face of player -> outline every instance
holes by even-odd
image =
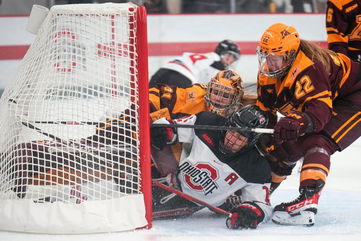
[[[225,66],[229,66],[235,62],[237,60],[234,55],[230,53],[227,53],[223,55],[222,54],[221,61]]]
[[[213,86],[210,95],[210,101],[214,107],[219,108],[225,108],[232,104],[233,99],[235,95],[235,90],[231,89],[228,87],[223,86],[219,85],[221,86]]]
[[[244,147],[246,146],[248,142],[248,138],[233,130],[230,130],[226,132],[226,133],[224,141],[224,147],[226,148],[233,153],[235,153],[239,151]]]
[[[275,72],[281,70],[285,68],[287,63],[284,60],[284,56],[282,55],[269,55],[266,59],[266,61],[268,68],[270,72]]]

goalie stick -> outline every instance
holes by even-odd
[[[94,178],[97,180],[104,180],[108,177],[111,177],[118,186],[118,191],[123,193],[127,191],[128,186],[127,182],[131,180],[132,176],[127,174],[128,169],[124,169],[124,164],[131,154],[132,148],[128,150],[126,145],[121,147],[112,145],[105,145],[101,147],[90,146],[83,143],[74,142],[71,140],[65,140],[55,135],[48,133],[33,125],[22,120],[22,125],[34,130],[43,135],[52,139],[61,146],[60,148],[48,146],[48,151],[49,153],[66,151],[70,159],[79,163],[80,163],[83,168],[88,168],[96,170],[89,173],[90,177]],[[122,153],[119,156],[124,159],[120,160],[118,159],[114,160],[109,152],[114,153],[114,150]],[[88,156],[91,155],[92,165],[87,167],[89,161]],[[88,173],[86,170],[82,170],[82,174],[81,178]],[[39,202],[46,202],[46,200],[39,200]]]
[[[71,125],[93,125],[106,124],[110,124],[105,121],[33,121],[33,123],[38,124],[54,124]]]
[[[25,126],[36,131],[41,134],[50,138],[60,143],[61,144],[65,144],[68,143],[64,140],[52,134],[42,131],[40,128],[36,127],[33,125],[27,122],[22,121],[21,123]]]
[[[120,118],[115,118],[117,119],[109,119],[102,121],[78,121],[74,120],[62,121],[31,121],[31,123],[38,124],[53,124],[72,125],[101,125],[99,124],[108,125],[113,125],[116,123],[111,123],[115,121],[119,122],[117,124],[121,123],[124,121]],[[7,100],[9,101],[8,102],[16,105],[18,104],[16,100],[12,98],[11,98]],[[23,124],[25,123],[26,126],[31,127],[28,125],[32,125],[34,128],[34,126],[27,121],[27,122],[23,122]],[[125,118],[125,116],[122,117]]]
[[[50,133],[48,133],[35,126],[30,123],[24,121],[20,122],[25,126],[36,131],[41,134],[50,138],[54,140],[58,143],[64,146],[72,145],[76,146],[81,149],[80,150],[84,152],[89,153],[89,150],[98,151],[98,150],[93,147],[87,145],[82,143],[76,143],[71,140],[68,141],[61,138]],[[111,164],[112,164],[111,161],[108,160],[102,157],[101,158],[104,162],[106,165]],[[97,156],[99,155],[92,152],[90,154]]]
[[[229,217],[233,216],[232,215],[232,213],[218,207],[212,205],[206,202],[192,196],[184,193],[181,191],[171,187],[165,185],[155,180],[152,180],[152,184],[157,186],[163,189],[173,193],[188,200],[196,203],[202,206],[204,206],[212,210],[217,213],[226,215]]]

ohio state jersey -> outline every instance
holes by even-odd
[[[269,190],[271,178],[270,169],[267,160],[260,155],[255,147],[249,147],[245,151],[234,154],[224,153],[219,150],[220,142],[223,142],[224,135],[223,131],[206,130],[196,130],[189,128],[177,128],[179,142],[183,142],[183,148],[179,165],[178,177],[183,192],[214,205],[218,206],[224,203],[229,196],[236,192],[241,191],[241,198],[242,202],[256,202],[260,206],[267,217],[271,214],[271,207],[269,204]],[[178,125],[186,124],[195,125],[210,125],[225,126],[227,119],[210,112],[203,112],[187,117],[174,120]],[[156,122],[162,122],[162,119]]]
[[[162,68],[170,69],[178,72],[182,74],[192,81],[193,85],[195,83],[207,84],[210,80],[211,77],[215,76],[218,71],[226,69],[223,65],[218,67],[212,64],[221,60],[219,55],[213,52],[209,53],[200,54],[196,53],[192,53],[186,52],[180,57],[165,64]]]

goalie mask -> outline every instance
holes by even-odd
[[[218,72],[216,76],[212,78],[208,84],[207,92],[204,97],[205,102],[208,107],[209,111],[216,113],[225,117],[241,107],[241,101],[244,93],[242,85],[242,80],[240,76],[236,72],[229,70],[224,70]]]
[[[297,31],[294,27],[285,25],[286,24],[278,23],[269,27],[264,33],[261,38],[259,46],[257,48],[257,52],[259,64],[259,71],[263,74],[269,77],[282,78],[286,74],[293,63],[299,48],[300,44],[300,40],[299,35]]]
[[[229,130],[224,133],[224,139],[221,140],[220,147],[220,152],[227,154],[234,154],[246,150],[250,147],[254,146],[258,140],[261,134],[246,130],[246,129],[257,128],[265,128],[268,124],[268,119],[264,113],[264,112],[260,110],[258,106],[254,105],[250,105],[244,107],[240,110],[233,113],[228,119],[227,126],[243,128],[245,130]]]

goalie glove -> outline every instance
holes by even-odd
[[[177,140],[177,133],[175,128],[165,127],[152,127],[151,130],[151,140],[152,146],[158,150],[163,150],[164,146],[170,144],[174,144]],[[171,120],[167,120],[163,118],[155,122],[157,124],[173,124],[175,123]]]
[[[254,229],[257,227],[260,222],[262,222],[265,216],[263,211],[262,210],[258,205],[253,202],[245,202],[241,204],[240,205],[240,206],[236,208],[231,211],[232,214],[230,218],[229,216],[226,221],[226,224],[229,229],[245,229],[249,228]]]

